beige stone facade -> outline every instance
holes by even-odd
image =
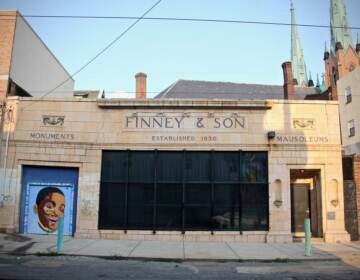
[[[12,110],[5,121],[2,133],[2,176],[1,187],[2,201],[0,211],[0,227],[4,230],[19,232],[22,184],[22,169],[24,165],[74,167],[79,169],[75,236],[83,238],[123,238],[132,239],[216,241],[263,242],[290,242],[293,236],[291,226],[292,212],[290,184],[308,182],[312,187],[316,184],[318,195],[318,227],[322,229],[320,236],[330,242],[349,240],[349,236],[344,227],[343,185],[341,163],[341,149],[338,110],[338,103],[334,101],[310,101],[278,100],[256,101],[221,100],[190,100],[74,99],[45,99],[9,97],[6,106]],[[177,231],[159,231],[154,234],[150,231],[98,230],[98,222],[102,151],[107,150],[167,150],[264,151],[268,153],[269,211],[269,231],[233,232],[216,231],[212,233],[204,231],[195,231],[182,233]],[[275,138],[267,136],[270,131],[275,131]],[[148,124],[156,117],[159,123]]]

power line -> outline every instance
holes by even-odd
[[[99,52],[92,58],[76,71],[66,79],[58,85],[40,97],[38,98],[43,98],[47,96],[66,83],[79,73],[98,58],[100,56],[104,53],[113,45],[120,39],[138,23],[144,17],[159,4],[163,0],[159,0],[148,9],[130,25],[119,35],[113,40],[108,44]]]
[[[62,19],[109,19],[132,20],[139,20],[162,21],[177,21],[196,22],[219,23],[249,24],[267,25],[288,26],[294,26],[314,28],[332,28],[341,29],[360,30],[360,27],[352,26],[348,27],[340,26],[322,25],[316,24],[296,24],[281,22],[257,21],[236,20],[226,19],[195,18],[164,17],[147,17],[125,16],[102,16],[80,15],[21,15],[25,18],[39,18]],[[12,20],[15,18],[2,19],[1,17],[5,17],[10,15],[0,15],[0,21],[1,20]]]

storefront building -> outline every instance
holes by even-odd
[[[311,219],[312,235],[330,242],[350,240],[344,225],[344,204],[339,113],[336,88],[332,86],[331,98],[336,101],[313,101],[324,97],[319,87],[313,87],[304,70],[305,64],[296,27],[292,28],[292,63],[283,63],[284,86],[178,80],[153,99],[146,99],[146,74],[136,74],[136,99],[105,99],[103,91],[74,91],[74,80],[40,39],[22,16],[17,11],[0,11],[9,20],[0,22],[2,52],[0,56],[0,231],[39,234],[56,234],[60,215],[64,215],[64,234],[82,238],[98,238],[171,240],[262,242],[290,242],[304,235],[304,218],[308,215]],[[43,93],[52,90],[51,98],[44,98]],[[335,75],[327,71],[326,81],[329,88],[328,78]],[[342,50],[338,48],[336,56],[341,57]],[[296,22],[292,5],[292,21]],[[330,66],[327,54],[324,62]]]
[[[104,99],[74,98],[52,99],[28,97],[8,97],[7,106],[11,109],[11,116],[4,120],[2,154],[7,153],[1,193],[4,197],[0,210],[0,225],[3,230],[26,233],[55,233],[59,215],[65,214],[65,234],[81,238],[98,238],[168,240],[263,242],[291,242],[294,236],[303,237],[303,222],[308,209],[311,220],[312,235],[330,242],[350,240],[344,226],[343,184],[341,162],[341,149],[337,101],[274,100],[136,99]]]

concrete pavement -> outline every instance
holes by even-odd
[[[28,279],[47,280],[60,280],[69,279],[84,280],[97,279],[101,280],[114,279],[159,280],[169,279],[173,280],[212,279],[220,280],[245,279],[257,279],[270,280],[277,279],[282,280],[297,279],[346,280],[356,280],[360,279],[360,269],[343,263],[342,261],[323,261],[279,262],[245,262],[229,261],[225,262],[209,261],[204,262],[198,261],[186,262],[127,260],[113,260],[101,258],[62,255],[49,257],[32,255],[19,256],[0,254],[0,278],[5,279],[30,280]]]
[[[127,240],[82,239],[69,237],[65,237],[64,250],[62,254],[66,255],[87,256],[107,257],[114,258],[154,259],[183,260],[206,260],[229,261],[299,261],[312,260],[316,261],[337,260],[345,258],[351,259],[360,265],[360,243],[356,242],[346,243],[318,243],[313,245],[313,253],[311,257],[304,257],[304,243],[292,243],[288,244],[270,243],[202,242],[174,241],[149,241]],[[9,234],[0,234],[0,253],[5,254],[19,254],[23,255],[30,254],[52,254],[56,252],[56,236],[52,235],[31,235]]]
[[[49,257],[32,255],[19,256],[0,254],[0,278],[5,279],[30,280],[28,279],[47,280],[62,280],[67,279],[86,280],[95,279],[104,280],[111,279],[162,280],[166,279],[177,280],[189,280],[210,279],[223,280],[242,279],[285,280],[296,279],[301,280],[310,279],[333,280],[348,280],[352,279],[356,280],[360,279],[360,269],[343,263],[342,261],[323,261],[279,262],[245,262],[229,261],[225,262],[209,261],[204,262],[198,261],[186,262],[127,260],[112,260],[101,258],[62,255]]]

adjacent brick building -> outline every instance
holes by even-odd
[[[348,23],[346,12],[346,8],[342,0],[332,0],[330,9],[331,37],[330,49],[325,49],[324,57],[325,69],[325,82],[327,90],[318,96],[320,99],[339,100],[339,105],[340,121],[344,161],[345,187],[346,221],[346,228],[351,234],[352,239],[356,241],[359,237],[360,221],[360,203],[359,199],[360,195],[359,164],[360,146],[359,129],[360,117],[359,113],[360,103],[359,94],[360,86],[360,44],[358,40],[354,46]]]
[[[70,75],[39,37],[20,13],[16,11],[0,11],[1,20],[0,23],[0,100],[4,100],[8,96],[31,96],[38,97],[50,92],[52,97],[68,97],[73,95],[74,81]]]

